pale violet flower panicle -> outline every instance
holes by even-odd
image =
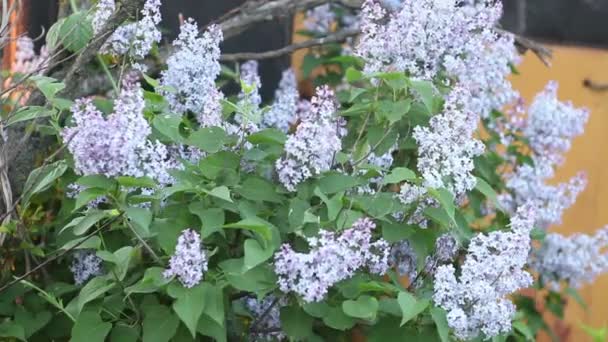
[[[301,114],[300,122],[295,132],[289,136],[285,144],[285,155],[276,162],[276,168],[279,180],[288,191],[295,191],[298,184],[309,178],[329,170],[332,166],[334,155],[341,150],[341,130],[338,120],[333,117],[337,109],[334,94],[327,86],[318,87],[311,103],[310,111]]]
[[[478,123],[478,116],[469,109],[466,102],[469,95],[467,89],[458,86],[449,93],[442,112],[432,117],[428,127],[415,126],[413,135],[418,145],[418,160],[417,167],[424,180],[424,186],[432,188],[446,188],[456,197],[460,196],[473,189],[476,184],[476,179],[472,172],[474,168],[473,158],[483,153],[484,147],[481,141],[477,140],[474,136]]]
[[[169,268],[165,270],[163,274],[165,278],[177,277],[183,286],[189,288],[194,287],[202,281],[204,274],[208,269],[208,261],[206,253],[203,247],[200,235],[195,231],[191,229],[186,229],[180,234],[174,253],[170,259],[169,264]]]
[[[280,311],[282,307],[288,304],[286,297],[279,298],[271,294],[261,300],[249,297],[244,300],[245,307],[251,312],[254,322],[258,321],[257,325],[259,332],[252,332],[252,341],[260,342],[263,341],[280,341],[287,337],[281,329]],[[261,322],[257,320],[261,318]]]
[[[102,259],[95,255],[95,251],[91,250],[80,250],[75,252],[73,259],[72,265],[70,267],[71,272],[73,273],[74,281],[76,285],[82,285],[91,278],[98,276],[103,274]]]
[[[291,125],[295,123],[297,116],[299,97],[296,78],[294,71],[291,68],[284,71],[275,94],[274,102],[269,110],[262,116],[262,125],[265,127],[273,127],[287,133]]]
[[[529,235],[534,223],[534,212],[532,206],[523,206],[511,220],[510,231],[495,231],[487,234],[479,233],[470,241],[465,259],[458,276],[452,264],[438,266],[434,275],[434,292],[433,299],[436,304],[446,310],[448,323],[457,338],[464,340],[473,339],[481,334],[486,338],[491,338],[500,334],[509,332],[516,309],[509,296],[520,289],[529,287],[533,282],[532,276],[524,269],[530,250],[531,241]]]
[[[94,10],[91,21],[93,28],[95,34],[98,34],[116,9],[116,5],[115,0],[99,0],[97,4],[95,5]]]
[[[147,0],[141,12],[141,17],[138,21],[120,26],[106,42],[102,48],[103,53],[115,55],[129,55],[135,62],[132,66],[137,70],[145,71],[145,65],[138,62],[145,58],[151,50],[154,44],[161,41],[162,35],[158,27],[161,20],[161,14],[160,10],[161,0]],[[110,2],[102,2],[102,7],[98,7],[97,11],[102,11],[94,17],[94,22],[97,30],[101,29],[109,17],[108,13],[112,7]]]
[[[439,204],[437,200],[432,197],[428,194],[428,189],[424,186],[422,186],[406,182],[401,185],[400,190],[395,196],[401,203],[408,206],[415,204],[414,211],[410,214],[406,216],[400,215],[399,221],[407,218],[407,224],[413,225],[417,225],[424,230],[428,227],[428,221],[424,215],[424,210],[429,207],[438,207]]]
[[[241,126],[237,129],[244,132],[237,132],[238,136],[248,135],[259,130],[259,125],[261,121],[261,111],[260,106],[263,101],[259,92],[261,87],[261,80],[258,71],[258,61],[251,60],[244,63],[240,66],[240,72],[241,90],[238,96],[237,106],[241,111],[235,115],[235,121]]]
[[[339,235],[333,232],[322,230],[317,237],[306,238],[311,250],[307,253],[296,252],[289,244],[283,244],[274,257],[274,264],[275,272],[279,278],[279,289],[285,293],[294,292],[302,297],[305,302],[316,302],[322,300],[327,294],[330,288],[337,283],[353,276],[358,269],[366,268],[372,273],[382,275],[389,269],[389,263],[390,245],[382,239],[372,242],[372,233],[376,226],[370,219],[364,218],[356,221],[351,228],[345,230]]]
[[[332,24],[334,24],[336,19],[336,15],[332,9],[331,4],[326,4],[320,5],[311,9],[306,12],[306,17],[304,21],[304,25],[307,30],[318,33],[328,33],[332,28]]]
[[[440,236],[435,242],[435,249],[434,256],[438,262],[444,263],[453,261],[457,254],[459,249],[458,243],[454,237],[447,233]]]
[[[559,291],[562,284],[566,284],[570,287],[577,288],[593,282],[597,277],[608,272],[608,226],[591,235],[577,233],[570,236],[565,236],[555,233],[548,234],[540,247],[533,250],[530,259],[530,267],[539,274],[541,281],[549,285],[552,289]]]
[[[554,169],[563,162],[563,156],[570,148],[573,139],[582,134],[589,115],[585,109],[579,109],[574,107],[569,103],[560,102],[557,98],[557,86],[556,82],[550,82],[543,91],[536,96],[533,102],[529,107],[527,117],[519,124],[510,126],[514,129],[514,134],[521,134],[528,139],[532,152],[533,165],[527,164],[518,166],[514,171],[505,175],[505,184],[510,193],[503,194],[500,198],[507,209],[529,202],[535,203],[537,210],[537,223],[540,227],[545,228],[552,224],[557,224],[561,223],[563,212],[574,204],[578,196],[585,188],[587,182],[585,173],[577,174],[567,182],[555,185],[547,183],[554,177]]]
[[[160,82],[163,89],[161,93],[167,100],[172,111],[179,115],[183,114],[189,111],[195,114],[201,126],[205,127],[214,126],[221,126],[222,122],[221,111],[221,102],[223,95],[217,88],[215,82],[221,71],[221,67],[219,62],[220,52],[219,44],[223,39],[223,34],[219,27],[212,25],[199,38],[199,30],[197,25],[192,19],[188,19],[181,27],[181,31],[177,39],[172,43],[175,50],[167,60],[167,70],[162,72]]]
[[[583,133],[584,129],[589,117],[589,112],[585,109],[576,108],[569,102],[561,102],[557,97],[557,92],[558,86],[556,82],[549,82],[543,91],[538,93],[528,109],[528,118],[523,133],[530,141],[530,145],[536,155],[541,155],[553,161],[557,164],[561,163],[563,159],[562,155],[570,149],[572,140]]]
[[[136,176],[141,172],[138,151],[144,145],[151,130],[143,115],[144,104],[143,93],[137,84],[127,81],[115,103],[115,111],[106,118],[95,107],[90,99],[83,99],[77,100],[72,108],[73,118],[76,126],[63,129],[62,136],[68,144],[68,149],[74,157],[76,173],[84,175],[99,174],[111,177],[122,175],[129,175]]]
[[[16,42],[16,46],[15,59],[11,67],[12,72],[24,74],[32,74],[36,75],[43,74],[47,66],[50,57],[46,46],[43,46],[40,50],[39,54],[37,55],[34,49],[34,42],[29,36],[20,36]]]

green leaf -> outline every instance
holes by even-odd
[[[79,192],[76,198],[74,208],[73,210],[76,211],[90,202],[99,198],[107,194],[109,189],[97,188],[88,188]]]
[[[182,142],[185,140],[180,133],[179,127],[182,121],[182,117],[178,115],[163,114],[155,116],[152,122],[153,127],[164,136],[169,139],[173,142]]]
[[[437,105],[436,96],[438,96],[436,89],[432,83],[428,81],[411,81],[411,86],[416,92],[419,95],[427,110],[432,114],[436,113],[439,109]]]
[[[115,275],[120,281],[124,280],[129,268],[130,263],[133,255],[137,250],[131,246],[124,246],[113,253],[116,259],[116,265],[114,271]]]
[[[78,317],[75,324],[72,329],[70,342],[104,342],[106,337],[112,328],[112,324],[108,322],[103,322],[98,313],[91,311],[83,311]]]
[[[18,110],[14,115],[10,116],[5,125],[6,128],[16,123],[27,121],[40,118],[48,117],[56,114],[56,111],[39,106],[27,106],[29,107],[24,107]]]
[[[187,138],[187,143],[200,149],[207,152],[212,153],[218,152],[224,145],[226,141],[227,136],[223,129],[216,127],[206,127],[192,133],[188,139]]]
[[[77,298],[75,298],[78,312],[81,312],[85,305],[86,304],[96,299],[111,289],[116,285],[114,282],[110,282],[106,277],[98,277],[100,276],[90,279],[87,284],[83,287],[79,294]]]
[[[116,323],[111,331],[109,338],[111,342],[135,342],[139,341],[140,335],[140,330],[138,325],[130,326],[124,323]]]
[[[545,229],[539,228],[533,228],[530,234],[530,237],[534,240],[542,242],[546,238],[547,232]]]
[[[20,325],[14,322],[10,321],[5,321],[0,324],[0,337],[4,337],[6,338],[11,337],[16,338],[23,341],[26,341],[25,333],[24,328]]]
[[[63,159],[54,163],[39,167],[31,172],[27,179],[23,188],[24,189],[22,202],[24,206],[27,206],[32,196],[41,192],[49,188],[53,182],[63,175],[67,169],[67,164]]]
[[[431,317],[435,323],[439,337],[440,337],[442,342],[450,342],[449,335],[449,329],[445,310],[437,307],[432,307],[430,310]]]
[[[60,248],[61,250],[82,249],[98,249],[101,244],[101,239],[97,236],[93,236],[91,237],[83,237],[72,240],[66,243]],[[80,245],[77,244],[81,243]],[[74,246],[78,245],[77,247]]]
[[[107,210],[103,211],[97,210],[88,210],[84,216],[77,217],[74,219],[63,228],[61,229],[60,233],[69,228],[73,228],[73,233],[76,235],[81,235],[87,232],[89,228],[96,224],[105,218],[117,215],[119,213],[115,210]]]
[[[150,227],[152,220],[152,212],[146,208],[134,207],[130,207],[125,209],[125,214],[128,219],[133,227],[140,237],[146,238],[151,236],[150,231]]]
[[[391,125],[401,120],[409,111],[411,107],[411,99],[406,100],[396,101],[397,102],[389,101],[380,101],[378,105],[378,113],[380,117],[387,120]]]
[[[75,183],[84,187],[88,188],[92,188],[111,189],[117,186],[117,182],[116,181],[107,177],[100,175],[86,175],[88,176],[83,176],[77,179]]]
[[[46,99],[50,101],[54,99],[57,94],[65,88],[65,83],[59,82],[55,79],[50,77],[36,75],[29,78],[36,84],[36,87],[42,92]]]
[[[514,321],[512,324],[513,328],[524,336],[527,341],[535,341],[535,337],[530,328],[527,324],[521,321]]]
[[[346,71],[345,73],[346,79],[349,83],[352,83],[361,80],[363,77],[363,73],[360,71],[352,67],[349,67]]]
[[[309,316],[300,306],[288,306],[281,308],[280,312],[281,326],[283,330],[290,338],[298,340],[304,340],[312,334],[313,317]]]
[[[143,331],[143,341],[150,342],[169,342],[175,334],[179,325],[179,318],[170,311],[167,307],[160,305],[155,305],[146,308],[144,312]]]
[[[270,144],[283,145],[287,139],[286,134],[279,130],[272,128],[268,128],[270,129],[265,129],[254,133],[248,136],[247,139],[250,142],[254,144]]]
[[[403,167],[396,167],[389,174],[384,177],[383,182],[385,184],[393,184],[400,183],[404,181],[411,181],[417,178],[415,172],[407,168]]]
[[[257,218],[247,218],[236,223],[228,224],[223,226],[224,228],[237,229],[244,229],[249,230],[258,234],[266,241],[270,241],[272,238],[272,225],[264,220]]]
[[[205,304],[202,298],[204,297],[207,285],[204,283],[199,284],[191,288],[185,288],[173,283],[168,289],[168,294],[176,299],[172,306],[174,311],[180,319],[186,326],[189,330],[193,338],[195,338],[198,321],[203,313]]]
[[[349,99],[348,102],[351,103],[357,98],[361,95],[368,91],[367,90],[366,88],[360,88],[352,87],[350,91]]]
[[[46,40],[45,38],[46,44],[47,46],[50,51],[55,51],[58,46],[60,42],[60,32],[59,34],[60,29],[64,22],[65,22],[66,18],[65,17],[57,20],[49,29],[46,35]]]
[[[133,285],[126,288],[125,292],[128,296],[132,293],[152,293],[156,291],[171,281],[170,279],[165,278],[163,274],[164,270],[163,268],[155,267],[151,267],[146,270],[142,279],[137,283]]]
[[[277,203],[282,203],[285,199],[276,192],[276,186],[272,183],[262,178],[256,177],[248,177],[237,190],[238,193],[245,198],[254,201],[265,201]]]
[[[327,194],[331,194],[347,190],[357,186],[361,184],[361,181],[357,178],[342,173],[334,172],[329,172],[322,176],[319,180],[319,188],[322,193]]]
[[[342,303],[342,308],[344,312],[349,316],[356,318],[364,319],[368,320],[372,320],[376,317],[379,306],[379,304],[376,298],[367,295],[363,295],[355,300],[347,300]]]
[[[148,84],[154,88],[158,87],[160,84],[161,83],[157,80],[151,77],[144,73],[142,73],[142,75],[144,79]]]
[[[197,331],[204,336],[208,336],[214,339],[218,342],[227,342],[227,337],[226,328],[213,320],[209,317],[207,315],[203,314],[198,324]]]
[[[225,323],[224,296],[222,288],[212,285],[209,283],[203,283],[204,293],[202,300],[205,304],[204,311],[204,315],[212,319],[218,325],[223,327]]]
[[[231,152],[221,151],[217,153],[207,157],[200,161],[199,166],[202,174],[206,177],[210,179],[214,179],[224,170],[235,170],[239,166],[240,162],[240,158],[235,154]]]
[[[356,321],[355,319],[345,314],[341,307],[331,307],[328,312],[323,318],[323,322],[328,326],[334,329],[344,331],[350,329],[355,325]]]
[[[335,220],[342,209],[343,205],[343,201],[342,200],[344,193],[341,192],[335,195],[331,199],[328,197],[317,187],[314,191],[314,194],[318,196],[324,202],[327,207],[328,215],[328,219],[331,221]]]
[[[67,17],[65,21],[62,24],[59,30],[59,34],[61,38],[62,45],[70,52],[77,52],[83,49],[92,38],[94,33],[92,25],[86,13],[84,12],[77,12]]]
[[[575,299],[576,302],[586,311],[588,310],[588,306],[587,304],[580,294],[576,289],[571,287],[567,287],[565,291],[568,295]]]
[[[495,207],[500,209],[500,205],[497,199],[497,194],[494,190],[486,181],[479,177],[477,177],[476,180],[476,184],[475,189],[482,193],[482,194],[486,196],[486,198],[490,200]]]
[[[385,240],[392,243],[397,242],[404,240],[412,235],[417,228],[416,227],[399,223],[393,224],[382,224],[382,235]]]
[[[212,196],[229,202],[233,202],[230,195],[230,190],[225,186],[220,186],[215,188],[210,191],[204,191],[208,194]]]
[[[273,254],[274,250],[272,248],[268,248],[264,249],[256,240],[252,239],[247,239],[244,244],[244,272],[248,271],[253,268],[271,258]]]
[[[223,226],[225,222],[225,214],[223,209],[217,208],[212,208],[206,209],[202,202],[194,202],[189,205],[189,211],[194,214],[198,216],[202,223],[201,235],[203,239],[207,237],[216,232],[221,232]]]
[[[116,177],[118,184],[124,187],[129,188],[156,188],[156,182],[152,179],[146,176],[142,177],[118,176],[120,177]]]
[[[48,311],[42,311],[33,313],[28,311],[22,306],[18,306],[15,312],[15,322],[19,325],[24,328],[25,337],[28,338],[41,329],[49,323],[52,317],[51,313]]]
[[[424,299],[418,300],[413,295],[408,292],[400,292],[398,296],[398,302],[400,307],[402,311],[402,315],[401,326],[417,316],[425,310],[429,306],[430,302],[428,299]]]

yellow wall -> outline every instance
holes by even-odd
[[[575,139],[571,150],[566,157],[566,162],[557,172],[557,180],[566,180],[582,170],[587,172],[589,182],[587,188],[579,197],[577,203],[566,212],[562,225],[550,228],[554,231],[567,234],[578,232],[592,233],[608,223],[608,92],[597,92],[584,87],[583,80],[587,79],[608,84],[608,51],[576,47],[555,47],[551,67],[547,68],[532,54],[527,54],[519,67],[520,75],[513,77],[513,83],[529,103],[537,92],[541,90],[549,80],[559,81],[559,99],[570,100],[577,106],[585,106],[591,110],[590,118],[584,135]],[[574,302],[569,305],[566,315],[566,325],[571,328],[569,336],[563,341],[586,341],[591,340],[579,329],[579,322],[597,327],[608,324],[608,276],[602,276],[594,284],[581,289],[582,298],[590,305],[587,313]]]

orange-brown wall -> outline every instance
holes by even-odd
[[[558,170],[556,180],[565,180],[582,170],[587,172],[589,182],[587,188],[579,197],[577,203],[566,212],[562,225],[551,227],[550,230],[566,234],[577,232],[591,233],[608,224],[608,91],[598,92],[583,86],[583,80],[590,79],[599,83],[608,84],[608,50],[604,50],[574,47],[553,46],[554,55],[550,68],[545,67],[533,54],[527,54],[519,67],[520,75],[512,77],[514,85],[529,103],[537,92],[541,90],[549,80],[559,81],[559,97],[563,100],[571,100],[575,105],[588,107],[592,113],[584,135],[575,139],[571,150],[567,155],[565,164]],[[566,324],[571,330],[565,341],[591,341],[580,329],[579,323],[599,327],[608,324],[608,276],[603,276],[593,284],[582,288],[580,293],[589,306],[587,313],[575,303],[570,303],[566,315]]]

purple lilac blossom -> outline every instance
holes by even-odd
[[[307,30],[317,33],[327,33],[331,31],[332,26],[335,22],[336,16],[332,9],[331,4],[324,4],[318,6],[311,9],[306,12],[306,17],[304,21],[304,25]]]
[[[270,294],[260,301],[256,298],[246,298],[244,301],[245,306],[251,313],[253,317],[253,322],[258,321],[261,315],[265,314],[261,321],[260,321],[255,324],[260,332],[252,332],[251,340],[256,342],[267,341],[281,341],[286,337],[285,333],[281,330],[280,309],[288,303],[285,297],[277,299],[276,295]],[[268,308],[278,300],[278,302],[267,312]]]
[[[311,106],[310,111],[301,114],[300,123],[294,133],[288,136],[285,146],[285,155],[276,162],[276,168],[280,182],[290,191],[295,191],[298,184],[309,178],[329,170],[332,165],[335,153],[341,151],[341,131],[338,121],[333,116],[337,109],[333,92],[326,86],[317,88],[315,97],[311,100]]]
[[[442,265],[437,268],[434,277],[434,302],[447,311],[448,325],[453,329],[457,338],[464,340],[474,339],[482,332],[486,339],[511,331],[511,322],[515,313],[515,306],[507,297],[516,291],[532,285],[534,279],[524,268],[527,261],[531,243],[529,235],[534,223],[534,214],[532,206],[526,206],[519,209],[517,213],[511,220],[511,232],[496,231],[486,234],[480,233],[471,239],[465,260],[458,277],[453,265]]]
[[[219,27],[211,25],[200,38],[198,26],[192,19],[188,19],[182,26],[179,36],[173,43],[175,50],[167,60],[167,70],[162,72],[160,81],[162,88],[161,93],[167,100],[172,111],[180,116],[189,111],[196,115],[199,123],[202,127],[218,126],[222,125],[221,108],[221,101],[224,96],[216,87],[215,82],[221,71],[221,67],[219,62],[220,52],[219,44],[223,39],[223,34]]]
[[[202,244],[200,236],[197,232],[191,229],[186,229],[180,234],[174,253],[170,259],[169,263],[169,267],[163,274],[165,278],[177,277],[184,287],[190,288],[195,286],[201,282],[205,273],[208,269],[207,256]]]
[[[573,288],[579,288],[585,284],[591,283],[598,277],[608,271],[608,227],[604,227],[592,235],[577,233],[567,237],[556,233],[551,233],[546,236],[540,247],[533,250],[530,259],[530,268],[538,273],[542,282],[547,284],[556,291],[560,291],[560,285],[565,284]]]
[[[417,262],[418,258],[416,253],[412,247],[410,241],[405,240],[392,245],[390,253],[389,264],[392,268],[396,268],[399,274],[407,276],[412,280],[416,278],[417,272]]]
[[[71,272],[73,273],[74,281],[76,285],[81,285],[93,277],[98,276],[103,274],[102,263],[102,259],[95,255],[95,251],[91,250],[80,250],[75,252],[72,264],[70,267]]]
[[[307,253],[295,252],[289,244],[283,244],[280,249],[275,255],[274,262],[275,271],[279,278],[279,288],[285,293],[294,292],[302,297],[305,302],[316,302],[321,300],[325,297],[332,286],[341,281],[350,278],[361,268],[368,268],[371,273],[383,275],[388,269],[390,248],[387,242],[382,239],[372,242],[372,232],[376,226],[368,217],[356,221],[351,228],[344,231],[339,235],[333,232],[322,230],[317,237],[306,238],[311,250]]]
[[[283,72],[277,89],[275,92],[275,96],[273,104],[269,111],[263,114],[262,121],[263,127],[273,127],[287,133],[291,125],[295,123],[297,116],[299,98],[299,94],[297,86],[296,77],[293,69],[288,69]]]
[[[16,44],[15,60],[11,67],[11,70],[16,73],[27,74],[31,73],[35,75],[43,74],[49,61],[49,54],[45,45],[40,50],[39,55],[36,54],[34,50],[34,42],[29,36],[22,36],[17,39]]]

